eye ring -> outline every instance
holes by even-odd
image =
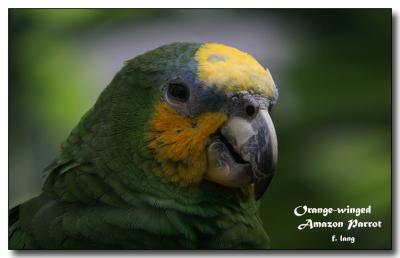
[[[167,87],[166,92],[168,99],[178,102],[184,103],[188,101],[190,94],[190,90],[189,88],[184,82],[180,81],[172,81],[168,83]]]

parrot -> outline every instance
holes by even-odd
[[[75,250],[120,249],[136,250],[199,249],[271,249],[270,240],[259,214],[260,199],[268,187],[276,171],[278,150],[277,137],[270,113],[278,98],[278,89],[268,69],[264,67],[251,55],[236,48],[218,43],[175,42],[164,45],[139,55],[125,62],[123,66],[63,142],[55,159],[44,171],[45,179],[39,195],[9,209],[9,249],[71,249]]]

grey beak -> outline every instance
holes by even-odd
[[[250,163],[252,170],[252,180],[254,183],[254,191],[256,200],[260,199],[268,187],[275,172],[277,162],[278,150],[277,138],[274,126],[268,111],[261,109],[254,118],[249,121],[239,117],[232,117],[221,129],[221,133],[228,141],[243,160]]]

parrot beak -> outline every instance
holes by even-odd
[[[239,117],[232,117],[224,124],[220,130],[220,134],[212,137],[211,142],[208,147],[208,156],[209,168],[206,177],[209,180],[230,187],[240,187],[254,182],[254,191],[256,200],[260,199],[270,183],[275,171],[278,153],[276,132],[270,116],[267,110],[260,109],[256,116],[250,120]]]

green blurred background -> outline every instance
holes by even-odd
[[[62,142],[83,115],[94,103],[98,96],[126,60],[163,44],[178,41],[218,42],[228,44],[250,53],[269,68],[280,90],[280,99],[273,112],[279,143],[279,157],[278,172],[262,201],[261,215],[275,249],[324,249],[391,248],[391,31],[392,15],[390,9],[363,10],[247,10],[135,9],[56,9],[11,9],[9,16],[9,207],[13,206],[38,194],[44,180],[42,171],[55,157]],[[327,229],[297,230],[297,226],[307,218],[322,221],[346,221],[354,216],[330,216],[312,215],[296,218],[292,210],[299,205],[307,205],[311,207],[372,206],[372,214],[357,218],[361,220],[381,220],[384,228],[355,230]],[[330,242],[332,234],[356,237],[356,244]]]

